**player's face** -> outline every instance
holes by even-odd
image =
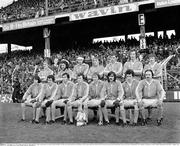
[[[145,74],[146,79],[152,79],[152,73],[149,71],[148,70]]]
[[[51,78],[49,78],[47,79],[48,83],[48,84],[52,85],[53,81]]]
[[[58,63],[58,59],[56,57],[54,60],[54,64],[57,64]]]
[[[63,76],[62,77],[64,82],[67,82],[68,80],[68,79],[66,75],[65,75]]]
[[[135,60],[136,58],[136,53],[134,51],[130,53],[130,56],[131,60]]]
[[[78,64],[82,64],[83,63],[83,59],[79,59],[77,60]]]
[[[34,83],[38,83],[38,80],[34,79]]]
[[[155,61],[155,57],[150,57],[150,59],[149,59],[151,63],[154,63]]]
[[[48,63],[46,61],[43,63],[43,67],[46,68],[48,67]]]
[[[98,82],[98,77],[95,73],[92,77],[94,79],[92,80],[96,82],[97,80]]]
[[[113,64],[116,60],[116,57],[114,56],[112,56],[111,61]]]
[[[66,67],[66,66],[63,62],[61,65],[61,69],[65,69]]]
[[[126,76],[126,80],[129,81],[131,81],[133,77],[132,74],[127,74]]]
[[[93,59],[93,63],[95,66],[99,65],[99,63],[98,59]]]
[[[82,76],[78,76],[77,80],[79,83],[83,81],[83,77]]]
[[[111,82],[114,81],[114,75],[112,73],[109,77],[109,79]]]

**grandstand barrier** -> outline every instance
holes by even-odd
[[[164,102],[180,102],[180,89],[178,90],[176,90],[166,91],[166,97],[164,98]],[[10,94],[1,94],[0,97],[0,102],[3,103],[12,103],[12,95]]]

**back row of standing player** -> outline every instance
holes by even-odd
[[[141,61],[138,61],[140,60],[136,58],[136,52],[132,50],[131,52],[130,50],[130,61],[127,61],[123,66],[121,62],[117,62],[116,56],[114,55],[112,55],[108,64],[104,67],[104,66],[99,64],[99,62],[98,58],[92,58],[92,65],[90,68],[88,64],[84,63],[83,64],[84,58],[82,57],[77,57],[77,62],[72,71],[69,67],[69,63],[67,60],[63,59],[62,59],[60,63],[60,67],[57,73],[54,73],[53,70],[48,67],[48,63],[46,62],[44,62],[44,67],[38,74],[41,79],[42,80],[46,80],[47,76],[51,74],[54,74],[55,76],[55,80],[57,81],[61,81],[62,79],[62,74],[66,72],[67,73],[69,74],[71,79],[76,79],[78,74],[83,74],[86,79],[92,79],[92,75],[97,72],[100,76],[102,78],[108,74],[111,71],[115,72],[118,78],[124,77],[126,70],[131,69],[133,70],[137,79],[141,79],[142,76],[145,70],[150,69],[153,71],[155,79],[156,78],[160,78],[162,74],[161,64],[160,66],[160,64],[156,62],[156,57],[154,54],[150,54],[149,57],[149,63],[144,66],[144,70],[143,67],[143,65]],[[37,72],[37,69],[35,69],[35,72]]]

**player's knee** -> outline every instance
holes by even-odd
[[[25,103],[21,103],[21,107],[23,108],[27,105]]]

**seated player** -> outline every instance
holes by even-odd
[[[74,107],[78,107],[78,111],[81,111],[82,109],[83,102],[88,98],[89,89],[89,85],[83,80],[83,75],[81,74],[79,75],[78,75],[77,79],[77,83],[75,85],[73,95],[71,100],[67,102],[68,115],[70,122],[70,124],[73,124],[73,119],[72,108]]]
[[[39,82],[41,82],[39,76],[35,75],[37,76],[34,76],[34,82],[28,89],[25,93],[23,97],[21,105],[22,111],[22,117],[21,121],[25,121],[25,110],[26,106],[34,107],[33,108],[33,116],[32,120],[33,118],[32,123],[36,122],[35,121],[36,111],[36,104],[40,94],[40,92],[42,88],[42,84]]]
[[[74,88],[74,83],[69,80],[70,79],[70,75],[67,73],[63,73],[65,74],[62,74],[63,81],[59,86],[53,102],[51,106],[52,114],[52,121],[54,124],[55,120],[55,111],[56,107],[64,107],[64,125],[67,121],[67,102],[71,100]]]
[[[129,69],[125,72],[125,79],[126,79],[124,83],[122,84],[124,92],[124,96],[123,103],[121,107],[122,109],[120,110],[124,110],[127,107],[134,107],[134,116],[133,116],[134,118],[130,120],[133,120],[133,126],[136,126],[137,124],[138,117],[139,115],[138,100],[136,94],[136,89],[139,83],[139,81],[135,79],[134,78],[134,71]]]
[[[146,125],[147,123],[145,115],[145,108],[150,107],[157,107],[158,111],[158,113],[157,122],[158,126],[162,124],[161,123],[163,119],[163,99],[165,95],[165,92],[162,86],[158,80],[153,79],[153,71],[151,70],[146,70],[145,73],[145,79],[140,81],[140,82],[137,88],[136,94],[139,99],[141,99],[141,111],[143,119],[142,125]]]
[[[107,76],[107,83],[106,81],[102,90],[102,95],[106,101],[102,100],[101,105],[102,112],[105,120],[105,124],[109,124],[108,114],[107,109],[109,107],[115,107],[116,124],[119,125],[119,113],[120,109],[119,107],[122,103],[124,93],[121,82],[116,80],[116,74],[113,72],[109,72]],[[125,116],[125,111],[123,110],[122,109],[121,114],[123,118],[123,127],[126,123]]]
[[[47,81],[49,81],[45,84],[44,84],[39,97],[37,105],[38,106],[37,110],[36,119],[35,118],[36,123],[39,123],[39,118],[41,110],[41,109],[45,108],[46,110],[46,124],[50,124],[51,119],[50,114],[50,107],[54,99],[57,92],[58,86],[55,82],[54,84],[54,81],[55,79],[53,75],[49,75],[47,78]]]
[[[100,109],[100,104],[102,99],[101,97],[101,93],[104,83],[100,80],[99,79],[99,75],[96,73],[95,72],[92,76],[93,80],[90,84],[89,87],[89,95],[86,101],[83,103],[85,112],[86,113],[86,117],[87,117],[86,121],[88,124],[88,107],[98,107],[99,111],[98,109],[99,115],[99,121],[103,122],[102,121],[103,117],[102,116],[102,111]]]

